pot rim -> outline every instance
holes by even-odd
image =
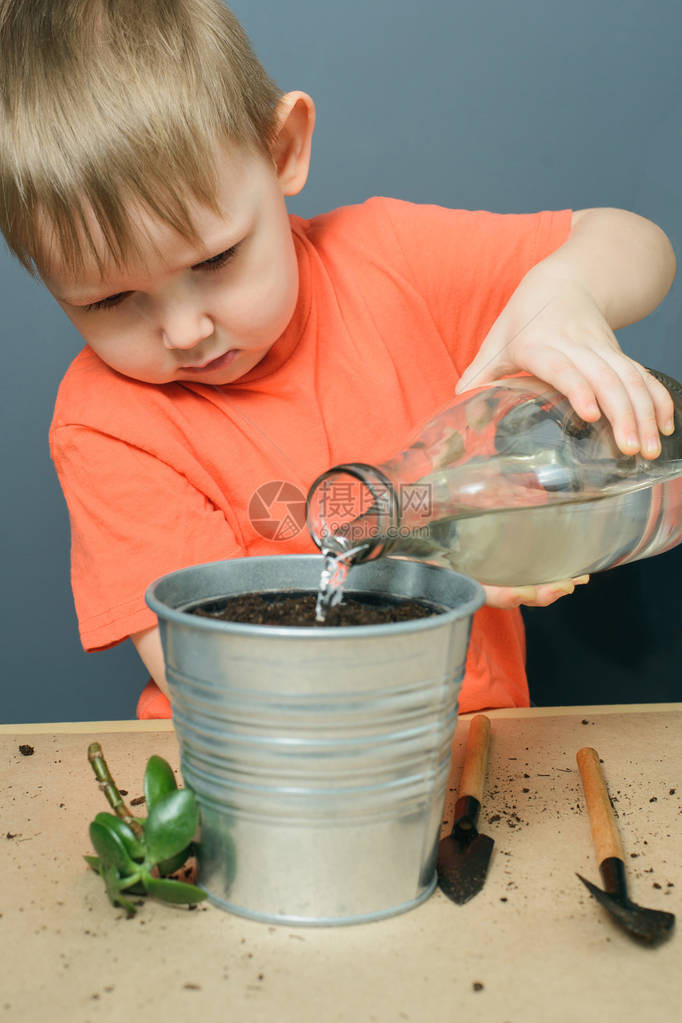
[[[441,573],[464,580],[472,589],[470,597],[453,608],[422,618],[400,622],[349,626],[279,626],[222,621],[189,614],[184,610],[179,610],[167,604],[156,595],[157,587],[173,578],[200,568],[208,569],[220,565],[280,561],[284,559],[322,563],[322,554],[284,554],[223,559],[195,564],[160,576],[147,587],[145,594],[146,603],[159,619],[199,631],[248,636],[268,636],[280,638],[323,640],[351,638],[358,639],[412,632],[441,627],[446,623],[470,616],[486,602],[482,585],[469,577],[450,569],[415,559],[397,556],[386,557],[365,565],[379,565],[383,562],[400,562],[419,566],[419,571]],[[285,588],[280,585],[272,589],[243,589],[229,596],[251,593],[285,592]],[[429,598],[406,594],[391,594],[396,596],[427,602]],[[313,587],[299,586],[295,589],[315,591]],[[211,600],[212,596],[208,595],[202,599]]]

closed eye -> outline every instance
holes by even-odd
[[[91,304],[83,306],[82,309],[86,311],[91,311],[101,309],[111,308],[117,305],[125,299],[131,292],[126,292],[110,296]]]
[[[224,266],[233,258],[239,246],[235,245],[198,264],[194,265],[191,269],[195,271],[203,270],[214,271],[221,269]],[[86,311],[91,311],[112,308],[121,302],[133,292],[124,292],[110,296],[91,304],[81,307]]]
[[[235,245],[191,268],[194,270],[199,270],[203,269],[214,270],[219,269],[231,260],[239,246]]]

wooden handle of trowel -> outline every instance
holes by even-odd
[[[480,803],[482,799],[486,776],[490,734],[490,721],[485,715],[479,714],[474,717],[470,723],[466,746],[464,763],[459,788],[459,797],[466,796],[474,797]]]
[[[601,767],[597,751],[588,746],[579,750],[576,757],[580,773],[589,815],[593,840],[599,865],[608,857],[624,858],[624,852],[614,813]]]

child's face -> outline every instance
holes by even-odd
[[[120,271],[113,267],[101,278],[93,257],[81,277],[73,278],[62,268],[52,267],[45,283],[90,347],[109,367],[133,379],[156,384],[185,381],[219,385],[235,381],[259,363],[287,326],[296,305],[298,290],[298,268],[282,187],[275,166],[264,157],[233,147],[221,149],[218,195],[220,217],[191,201],[189,205],[203,248],[186,241],[170,227],[141,211],[135,220],[146,230],[142,248],[143,258]],[[163,257],[155,255],[154,244]]]

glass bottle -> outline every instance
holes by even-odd
[[[606,417],[589,424],[577,415],[566,398],[532,376],[515,376],[459,395],[431,420],[408,446],[388,462],[378,466],[358,462],[334,466],[315,479],[307,497],[307,522],[312,539],[324,551],[356,563],[389,554],[415,558],[450,567],[489,585],[518,586],[571,578],[661,553],[682,542],[682,386],[664,373],[649,371],[668,388],[675,405],[675,432],[661,437],[662,453],[654,460],[624,455],[618,448]]]

